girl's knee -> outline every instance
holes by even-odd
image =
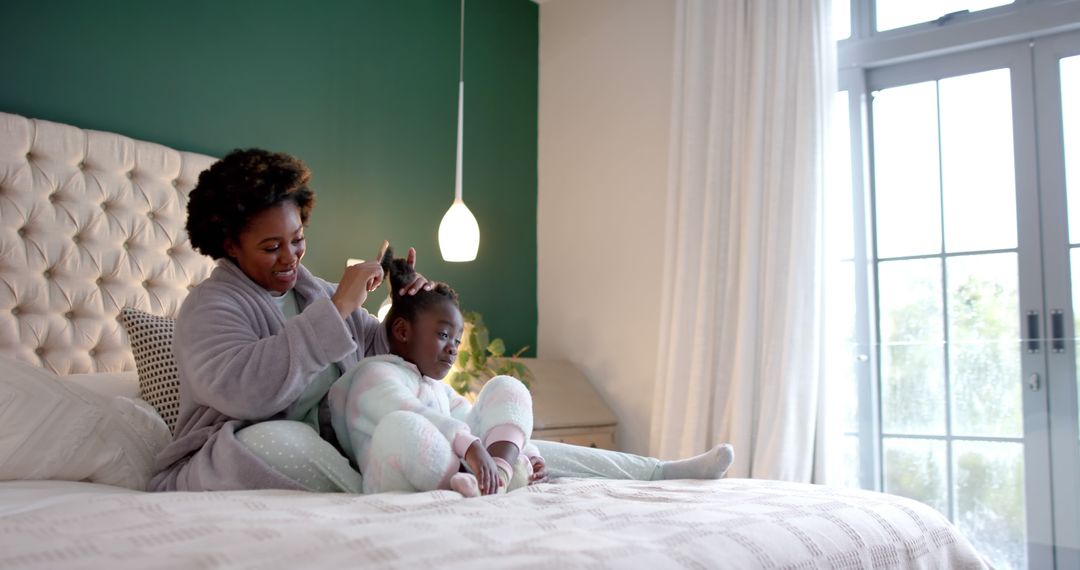
[[[494,377],[487,381],[478,395],[477,400],[478,405],[484,400],[495,399],[502,401],[511,400],[521,402],[527,402],[531,407],[531,394],[521,381],[513,377],[504,375]]]
[[[527,439],[531,435],[533,422],[531,393],[519,380],[509,376],[496,376],[487,382],[479,395],[469,418],[469,425],[477,435],[486,438],[489,431],[499,426],[508,425],[514,426],[522,432]]]

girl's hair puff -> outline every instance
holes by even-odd
[[[460,305],[459,298],[454,289],[444,282],[431,282],[431,290],[422,289],[414,295],[403,295],[398,292],[415,279],[416,273],[404,258],[393,258],[393,249],[388,247],[381,261],[386,280],[390,283],[392,306],[385,319],[386,326],[390,327],[397,318],[402,318],[409,322],[414,322],[416,315],[439,303],[450,302],[460,311]]]

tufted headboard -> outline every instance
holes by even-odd
[[[210,156],[184,152],[114,134],[0,113],[0,355],[17,358],[62,374],[135,370],[134,360],[118,318],[121,307],[129,306],[160,315],[173,317],[190,288],[208,275],[214,262],[191,249],[185,230],[187,195],[197,181],[198,175],[215,160]]]

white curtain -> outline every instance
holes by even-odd
[[[807,481],[822,480],[824,407],[823,232],[826,127],[835,84],[835,52],[828,31],[828,0],[678,0],[674,91],[658,376],[651,436],[652,453],[667,458],[699,453],[720,442],[733,442],[737,455],[730,476]]]

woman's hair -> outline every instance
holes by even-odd
[[[422,289],[414,295],[401,295],[399,291],[414,280],[416,275],[415,270],[408,264],[406,259],[393,257],[393,251],[388,247],[380,262],[391,288],[391,298],[392,306],[384,321],[389,328],[396,318],[402,318],[413,323],[417,314],[440,303],[449,301],[460,310],[459,296],[446,282],[431,282],[432,286],[431,290]]]
[[[255,214],[286,201],[291,201],[298,206],[302,223],[306,225],[315,201],[315,194],[307,185],[311,176],[310,171],[302,161],[285,153],[276,153],[258,149],[237,150],[233,151],[201,173],[197,185],[189,195],[186,228],[193,248],[215,259],[226,257],[224,243],[227,238],[236,239]]]

